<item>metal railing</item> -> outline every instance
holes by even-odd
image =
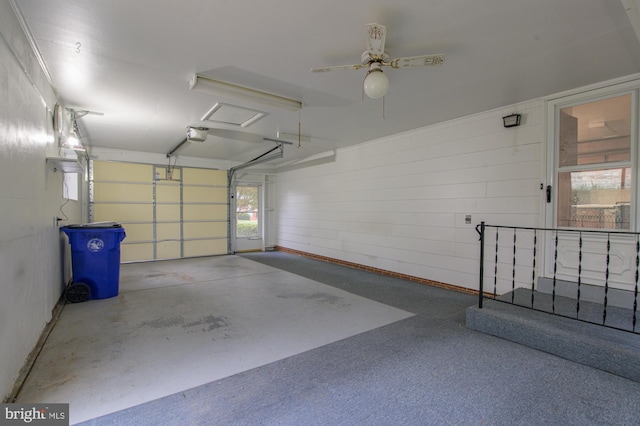
[[[480,237],[479,308],[483,308],[483,300],[490,299],[556,315],[626,331],[637,333],[638,292],[640,261],[640,233],[611,230],[561,229],[488,225],[483,222],[475,227]],[[493,248],[494,253],[487,258],[485,251]],[[485,284],[485,279],[492,280],[492,287]]]

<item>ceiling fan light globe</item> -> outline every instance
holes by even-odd
[[[367,96],[373,99],[376,99],[384,96],[388,90],[389,86],[389,81],[387,77],[381,70],[377,69],[369,72],[364,81],[364,91]]]

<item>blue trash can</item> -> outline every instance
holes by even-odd
[[[119,288],[120,248],[120,243],[126,236],[124,228],[120,224],[113,222],[101,222],[79,225],[71,225],[60,228],[68,237],[71,248],[72,264],[72,283],[65,292],[67,299],[72,302],[79,302],[90,299],[103,299],[117,296]]]

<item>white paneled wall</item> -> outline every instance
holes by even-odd
[[[472,289],[477,288],[479,249],[475,226],[482,221],[493,224],[527,226],[540,226],[544,199],[540,184],[544,181],[543,100],[536,100],[423,128],[338,151],[335,162],[278,174],[277,192],[278,246]],[[503,128],[501,116],[516,112],[523,114],[523,124],[516,128]],[[471,224],[465,224],[465,215],[472,215]]]
[[[46,163],[45,158],[56,153],[58,146],[54,143],[50,111],[55,103],[55,95],[39,65],[8,1],[0,0],[0,242],[0,393],[3,399],[8,395],[25,361],[37,342],[47,322],[51,320],[53,309],[63,290],[62,253],[65,245],[54,218],[64,215],[71,221],[80,222],[81,209],[80,202],[71,201],[63,207],[62,190],[62,174]]]

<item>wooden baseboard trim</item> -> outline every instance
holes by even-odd
[[[276,246],[275,250],[298,255],[310,258],[353,268],[386,276],[403,279],[409,281],[432,286],[474,295],[478,296],[478,291],[471,289],[428,279],[409,275],[372,267],[342,260],[301,251],[280,246]]]

